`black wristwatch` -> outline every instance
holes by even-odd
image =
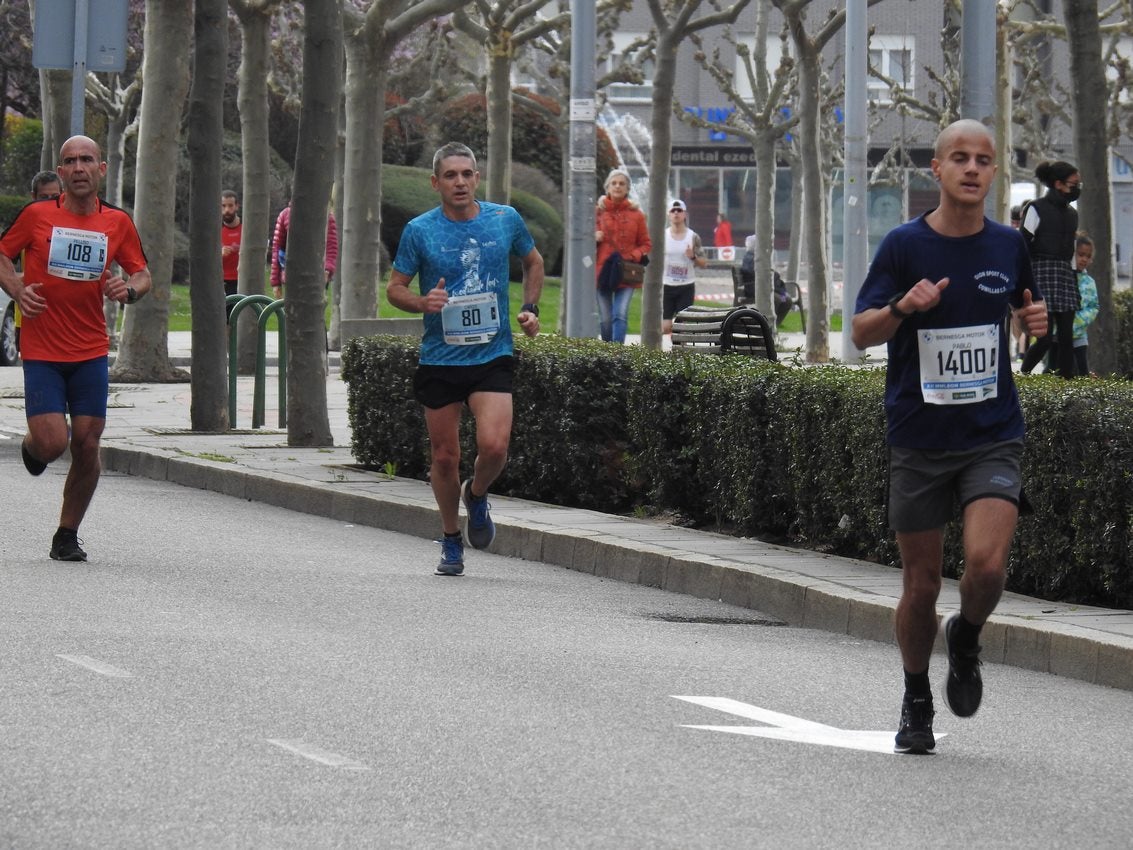
[[[127,293],[126,304],[133,304],[137,302],[139,296],[135,289],[131,286],[127,286]]]
[[[902,320],[909,318],[915,314],[904,312],[897,307],[897,303],[903,298],[905,293],[898,293],[891,298],[888,302],[888,307],[892,315]]]
[[[531,303],[526,303],[521,306],[521,312],[529,312],[533,314],[537,317],[539,317],[539,308],[537,304]]]

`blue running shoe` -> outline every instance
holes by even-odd
[[[445,535],[441,537],[442,558],[435,572],[439,576],[461,576],[464,570],[463,553],[463,542],[460,536],[451,537]]]
[[[490,507],[486,495],[479,498],[473,497],[471,489],[471,479],[464,482],[461,488],[462,500],[467,511],[468,517],[465,530],[465,538],[470,545],[477,549],[487,549],[495,539],[495,527],[489,512]]]

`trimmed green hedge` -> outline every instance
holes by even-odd
[[[675,521],[896,565],[897,548],[886,519],[887,450],[884,443],[883,370],[833,366],[798,368],[744,358],[663,352],[548,336],[517,342],[514,427],[509,463],[494,490],[522,498],[613,513],[654,513],[674,516]],[[1020,397],[1028,424],[1023,486],[1035,512],[1021,517],[1010,561],[1009,590],[1052,599],[1133,609],[1133,389],[1122,381],[1074,381],[1035,375],[1019,378]],[[425,479],[430,461],[422,413],[411,392],[419,341],[403,337],[353,339],[341,354],[356,458],[365,467],[380,469],[395,463],[399,475]],[[946,575],[962,574],[960,535],[955,524],[946,534]],[[469,470],[475,453],[471,417],[464,417],[462,457]]]

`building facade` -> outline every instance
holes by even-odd
[[[893,84],[921,104],[938,106],[950,99],[943,87],[959,79],[959,19],[954,4],[884,0],[868,8],[870,65],[880,73],[869,77],[869,229],[870,257],[884,234],[902,221],[934,207],[938,193],[928,168],[939,123],[922,117],[916,108],[902,108],[892,97]],[[699,127],[673,119],[672,182],[662,191],[687,202],[691,226],[709,241],[717,212],[728,216],[737,247],[754,228],[754,154],[749,141],[724,129]],[[626,53],[641,68],[646,79],[642,85],[618,84],[608,87],[599,119],[615,143],[620,159],[635,177],[635,191],[643,203],[649,190],[651,86],[652,65],[631,51],[654,27],[645,0],[637,0],[613,37],[614,54],[602,58],[606,67],[614,67]],[[689,38],[678,48],[675,98],[682,110],[705,121],[724,125],[734,108],[730,99],[697,60],[698,49],[711,56],[717,50],[721,65],[733,74],[740,97],[750,97],[746,67],[733,43],[754,44],[757,13],[750,5],[727,35],[724,27],[700,33],[701,48]],[[1013,134],[1012,203],[1036,195],[1032,169],[1041,159],[1055,157],[1073,160],[1071,129],[1063,120],[1039,117]],[[1133,153],[1127,145],[1115,149],[1111,164],[1115,245],[1119,273],[1128,275],[1133,237]],[[1038,62],[1052,89],[1068,90],[1069,60],[1065,40],[1047,37],[1028,41],[1026,63]],[[775,196],[776,261],[783,262],[790,237],[792,191],[797,178],[791,171],[789,149],[777,161]],[[793,52],[780,11],[763,3],[767,21],[767,67],[777,68],[782,51]],[[831,259],[838,265],[841,255],[840,149],[832,159],[830,186]],[[841,29],[824,45],[822,65],[833,92],[842,84],[845,33]],[[813,35],[842,3],[816,0],[808,6],[806,28]],[[844,116],[836,95],[826,111],[829,121],[840,122]],[[1060,2],[1041,0],[1036,5],[1061,20]],[[789,115],[794,101],[792,92],[781,105],[782,114]],[[1012,86],[1019,87],[1023,72],[1014,68]],[[1035,14],[1022,3],[1016,16]]]

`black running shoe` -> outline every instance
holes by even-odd
[[[944,625],[944,634],[949,662],[949,670],[945,690],[946,703],[953,714],[959,717],[971,717],[977,712],[982,699],[982,679],[980,671],[981,662],[979,658],[981,647],[977,645],[973,648],[963,649],[955,646],[954,635],[960,614],[956,612],[947,618]]]
[[[28,472],[34,476],[38,476],[42,474],[47,467],[47,464],[40,461],[33,457],[29,452],[25,444],[21,443],[21,450],[23,462]]]
[[[81,543],[75,531],[61,529],[54,535],[50,552],[51,560],[78,562],[87,560],[87,554],[81,547]]]
[[[895,737],[894,751],[897,753],[924,754],[931,752],[935,747],[935,739],[932,728],[934,714],[932,696],[911,697],[907,695],[903,698],[899,729]]]

